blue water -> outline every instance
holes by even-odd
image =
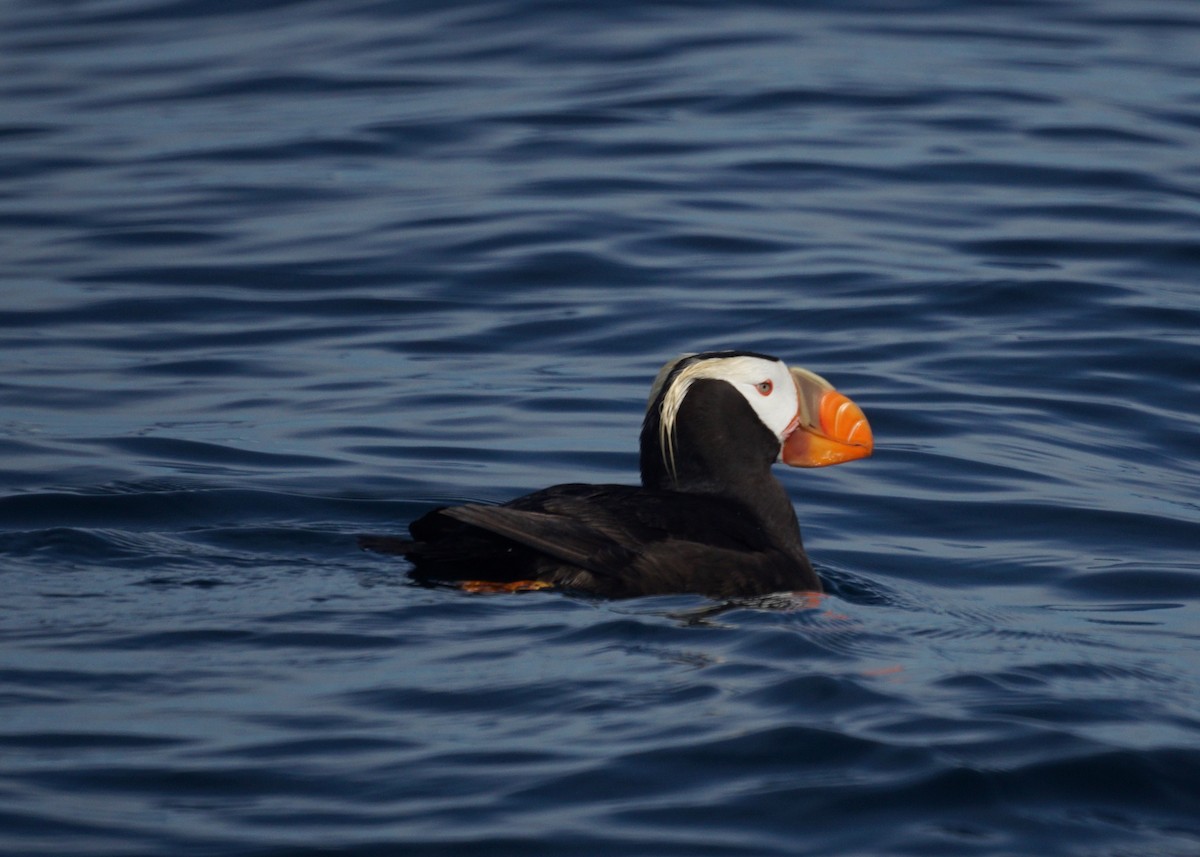
[[[107,0],[89,3],[0,3],[0,853],[7,855],[1082,855],[1178,857],[1200,853],[1200,9],[1192,0],[609,4]],[[642,404],[657,366],[679,352],[724,347],[762,350],[825,375],[865,408],[878,439],[875,457],[824,471],[782,473],[829,596],[815,605],[784,597],[727,605],[684,596],[605,603],[546,592],[492,597],[411,586],[403,560],[358,552],[355,533],[393,531],[442,501],[498,501],[560,481],[635,481]]]

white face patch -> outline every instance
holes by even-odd
[[[697,380],[706,379],[727,381],[747,400],[761,421],[782,443],[794,423],[799,407],[796,388],[788,368],[782,361],[740,355],[702,359],[683,368],[673,379],[663,398],[660,422],[660,437],[664,458],[669,469],[673,470],[673,449],[677,415],[690,386]],[[660,388],[676,361],[663,368],[654,386],[652,401]]]

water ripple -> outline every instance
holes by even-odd
[[[0,26],[1,344],[0,503],[2,851],[17,854],[714,854],[1180,855],[1200,850],[1197,620],[1198,247],[1196,11],[1173,0],[939,3],[624,4],[578,8],[527,0],[460,5],[123,0],[85,7],[13,6]],[[613,603],[542,594],[489,597],[411,585],[403,561],[357,551],[356,533],[393,532],[439,503],[497,500],[561,481],[633,482],[647,382],[672,353],[724,347],[762,349],[825,374],[863,405],[879,438],[875,456],[846,468],[782,473],[828,595],[721,603],[681,596]]]

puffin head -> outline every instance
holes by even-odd
[[[685,355],[663,365],[652,387],[642,434],[642,472],[644,485],[664,485],[707,476],[725,466],[744,468],[760,461],[768,467],[778,460],[795,467],[822,467],[871,456],[874,436],[861,409],[822,377],[806,369],[790,368],[779,358],[751,352],[725,351]]]

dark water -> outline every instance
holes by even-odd
[[[610,4],[117,1],[0,5],[0,852],[15,855],[1196,855],[1200,845],[1200,5],[1188,0]],[[875,458],[826,471],[783,473],[829,596],[815,608],[783,597],[733,606],[684,597],[605,603],[548,594],[477,596],[408,586],[402,561],[358,553],[354,533],[395,530],[440,500],[498,500],[561,480],[634,481],[641,404],[657,366],[678,352],[730,346],[766,351],[826,375],[869,413],[879,445]]]

